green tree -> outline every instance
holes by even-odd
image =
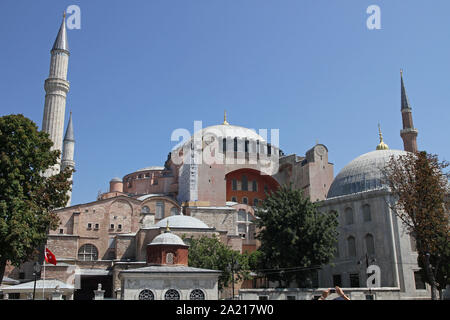
[[[280,287],[285,287],[295,280],[299,287],[309,286],[321,266],[330,262],[334,255],[338,232],[337,212],[323,213],[318,210],[318,205],[311,202],[308,198],[304,197],[301,190],[296,190],[289,186],[283,186],[266,198],[256,213],[258,217],[257,223],[261,230],[258,237],[261,241],[261,246],[258,250],[261,252],[260,267],[269,280],[279,282]]]
[[[35,123],[22,115],[9,115],[0,117],[0,285],[3,278],[7,262],[17,266],[34,258],[37,252],[37,248],[45,243],[48,231],[57,227],[59,218],[51,211],[65,205],[69,199],[67,193],[71,187],[70,177],[73,170],[67,169],[60,173],[51,177],[42,176],[44,171],[58,163],[60,151],[50,151],[53,142],[48,138],[48,134],[39,131]]]
[[[449,193],[448,180],[449,174],[443,172],[449,163],[439,161],[437,156],[429,154],[423,151],[391,158],[383,172],[385,182],[387,183],[396,202],[391,207],[406,227],[410,235],[415,239],[418,255],[418,263],[421,268],[423,278],[430,284],[432,300],[438,299],[436,290],[441,294],[446,285],[450,283],[450,243],[449,212],[445,200]]]
[[[250,279],[250,261],[254,255],[246,253],[242,254],[238,251],[233,250],[219,240],[218,237],[211,237],[203,236],[196,239],[192,238],[190,241],[189,256],[188,262],[189,266],[193,267],[217,270],[222,271],[218,285],[220,290],[231,285],[232,277],[232,272],[231,268],[234,262],[238,263],[232,267],[234,268],[235,282],[238,281]]]

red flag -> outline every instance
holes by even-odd
[[[47,248],[45,250],[45,261],[54,265],[58,264],[57,263],[55,255]]]

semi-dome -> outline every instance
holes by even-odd
[[[342,169],[336,177],[330,187],[327,198],[332,198],[356,193],[384,188],[385,186],[382,182],[382,174],[381,170],[385,167],[392,156],[396,157],[407,154],[407,151],[397,150],[376,150],[362,155],[353,160]]]
[[[170,216],[165,218],[161,220],[157,223],[154,225],[157,227],[165,227],[168,225],[170,229],[171,228],[186,228],[205,229],[209,229],[209,228],[205,223],[198,219],[190,216],[180,215],[173,215],[175,216]]]
[[[181,245],[186,246],[186,245],[180,237],[174,234],[169,232],[165,232],[165,233],[159,235],[155,237],[149,245]]]
[[[161,166],[149,166],[144,168],[143,168],[136,171],[136,172],[147,171],[157,171],[164,170],[165,168]]]

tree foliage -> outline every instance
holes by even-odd
[[[51,211],[57,208],[65,206],[68,200],[67,193],[71,187],[70,176],[74,170],[68,169],[51,177],[45,177],[42,172],[58,163],[60,151],[51,151],[50,149],[53,144],[46,133],[38,131],[36,124],[22,115],[10,115],[0,117],[0,284],[3,277],[7,261],[16,266],[32,258],[36,252],[36,248],[45,243],[49,229],[55,229],[58,224],[58,217]]]
[[[250,273],[251,267],[255,265],[255,261],[257,253],[244,253],[242,254],[238,251],[233,250],[225,244],[220,241],[217,237],[211,237],[203,236],[196,239],[192,238],[190,241],[189,256],[189,266],[193,267],[217,270],[222,272],[218,284],[220,290],[230,285],[232,280],[232,273],[231,266],[235,261],[238,264],[234,266],[235,281],[245,280],[250,279]]]
[[[383,172],[385,180],[389,187],[396,201],[392,208],[395,213],[402,221],[410,234],[415,239],[418,253],[418,263],[421,268],[425,281],[432,286],[432,298],[437,299],[435,288],[442,290],[448,284],[450,279],[449,275],[450,245],[449,212],[445,205],[445,200],[449,193],[448,182],[449,174],[444,172],[449,163],[439,161],[437,156],[422,152],[399,156],[398,158],[392,157]]]
[[[261,251],[260,267],[271,281],[279,281],[280,286],[287,286],[291,281],[295,280],[300,288],[308,285],[321,266],[330,262],[334,255],[336,249],[338,220],[336,212],[323,213],[318,210],[318,205],[311,202],[308,198],[304,197],[301,190],[295,190],[287,186],[283,186],[275,192],[271,193],[264,201],[256,213],[258,217],[258,225],[261,229],[258,237],[261,241],[260,253]]]

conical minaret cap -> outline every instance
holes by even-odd
[[[403,70],[400,70],[401,76],[401,109],[411,109],[411,108],[408,97],[406,91],[403,79]]]
[[[64,11],[63,18],[58,34],[53,45],[52,50],[63,50],[69,52],[69,47],[67,38],[67,34],[65,22],[65,13]]]
[[[75,141],[74,136],[73,126],[72,119],[72,112],[70,112],[70,115],[68,124],[65,135],[64,140],[65,141]]]

